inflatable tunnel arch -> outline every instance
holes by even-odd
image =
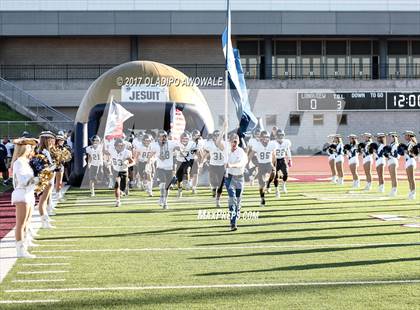
[[[204,97],[199,88],[182,81],[188,81],[188,77],[181,72],[167,65],[150,61],[132,61],[115,67],[104,73],[92,83],[82,100],[75,118],[74,141],[74,164],[70,178],[71,185],[80,186],[84,175],[84,149],[88,144],[89,138],[96,134],[102,136],[107,114],[107,104],[112,98],[135,116],[124,122],[124,130],[128,131],[132,129],[161,129],[170,130],[171,110],[174,105],[182,112],[185,119],[185,130],[199,129],[205,134],[214,130],[214,123],[210,110]],[[141,87],[160,89],[166,96],[161,96],[165,99],[157,100],[153,97],[143,96],[141,100],[123,101],[129,98],[123,94],[123,87],[127,89]],[[161,82],[166,80],[166,84],[156,85],[156,81]]]

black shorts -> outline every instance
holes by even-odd
[[[178,182],[183,182],[181,181],[185,178],[183,177],[188,175],[188,171],[190,168],[190,162],[188,161],[182,162],[178,161],[177,163],[176,170],[176,177]]]
[[[90,166],[88,170],[89,176],[89,181],[99,181],[100,178],[102,174],[102,166]]]
[[[121,191],[125,191],[127,186],[128,176],[128,172],[126,171],[115,171],[114,169],[112,170],[114,178],[116,179],[115,183],[114,188],[115,189],[119,188]],[[117,178],[120,178],[120,181],[118,182]]]
[[[280,170],[281,172],[283,181],[287,181],[288,177],[288,167],[284,158],[280,158],[282,159],[277,159],[276,164],[276,179]]]
[[[273,172],[273,167],[271,163],[261,163],[263,164],[258,164],[258,172],[257,177],[260,187],[263,187],[268,180],[269,175]]]
[[[6,172],[7,170],[6,164],[5,160],[0,160],[0,172]]]

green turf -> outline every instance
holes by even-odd
[[[0,123],[0,133],[2,137],[7,136],[12,138],[21,136],[23,131],[28,131],[34,136],[38,135],[43,129],[41,126],[35,124],[27,123],[29,124],[21,123],[14,123],[10,124],[4,123]],[[31,121],[30,119],[23,115],[10,108],[9,106],[2,102],[0,102],[0,121]]]
[[[399,198],[380,200],[384,195],[373,192],[351,198],[349,186],[340,188],[327,183],[290,183],[288,194],[276,199],[269,193],[266,208],[259,208],[256,188],[246,190],[243,201],[243,210],[259,211],[259,219],[240,221],[238,232],[229,232],[227,220],[197,220],[198,209],[216,210],[208,190],[203,189],[194,197],[189,193],[179,200],[171,198],[170,210],[161,210],[156,204],[158,198],[146,198],[144,192],[132,191],[119,209],[114,207],[110,190],[99,190],[96,198],[90,198],[86,190],[74,189],[67,194],[67,201],[59,205],[54,230],[40,232],[37,243],[43,245],[32,251],[39,256],[65,256],[69,258],[19,260],[1,285],[0,299],[13,300],[59,299],[59,303],[40,305],[1,305],[3,309],[15,308],[30,309],[40,308],[51,309],[136,309],[141,308],[164,309],[242,309],[415,309],[419,304],[420,283],[395,284],[329,285],[241,288],[163,289],[142,291],[114,290],[90,292],[39,292],[11,293],[4,290],[49,288],[95,288],[237,284],[293,283],[416,280],[420,279],[420,229],[401,227],[402,223],[418,222],[420,214],[419,201],[406,201],[407,187],[402,183]],[[410,218],[402,222],[387,222],[369,218],[369,214],[396,214]],[[14,279],[61,279],[65,282],[35,283],[15,283]],[[22,275],[17,272],[37,270],[67,270],[64,274],[38,274]],[[119,252],[65,252],[72,249],[119,249]],[[58,266],[26,266],[25,263],[64,263],[70,265]],[[319,200],[323,197],[342,200]],[[37,252],[47,250],[55,252]]]

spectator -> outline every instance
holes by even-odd
[[[2,143],[0,143],[0,171],[2,174],[3,180],[3,184],[7,185],[9,177],[8,169],[6,164],[7,158],[7,150],[6,146]]]

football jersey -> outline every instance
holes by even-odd
[[[253,137],[249,139],[248,146],[252,149],[254,149],[256,144],[259,143],[259,139],[258,141],[257,139]]]
[[[255,143],[254,147],[252,149],[255,153],[259,164],[271,163],[272,161],[272,156],[273,152],[276,148],[276,146],[271,140],[265,147],[261,142]]]
[[[229,174],[231,174],[237,176],[241,175],[244,173],[244,169],[247,163],[247,156],[245,152],[242,148],[238,147],[233,153],[231,150],[229,150],[228,161],[229,164],[233,164],[240,163],[241,165],[240,167],[234,168],[227,168],[228,175]]]
[[[133,140],[132,145],[133,150],[137,150],[136,151],[143,145],[142,141],[136,138],[136,139]]]
[[[196,144],[194,142],[190,141],[187,141],[189,142],[185,145],[181,143],[179,143],[179,147],[180,149],[177,153],[176,160],[180,162],[184,162],[194,158],[194,156],[191,151],[194,149],[195,149]]]
[[[102,166],[103,164],[103,145],[99,144],[95,149],[93,146],[93,145],[86,147],[86,154],[88,154],[89,155],[91,159],[90,161],[90,165],[95,166]]]
[[[140,162],[147,162],[152,156],[152,148],[150,143],[149,146],[146,147],[146,146],[142,144],[140,145],[133,146],[134,148],[134,149],[138,155],[137,159],[139,163]]]
[[[220,150],[215,144],[214,141],[210,140],[204,145],[204,149],[210,154],[210,162],[209,160],[210,165],[215,166],[223,166],[224,164],[224,151]]]
[[[115,149],[111,149],[109,152],[111,156],[111,163],[114,170],[119,172],[123,172],[128,170],[127,160],[132,157],[132,152],[127,149],[122,150],[121,152],[117,152]]]
[[[278,141],[273,142],[276,144],[276,158],[278,159],[282,159],[286,157],[288,157],[290,160],[291,154],[291,141],[288,139],[283,139],[283,141],[281,143]]]
[[[168,140],[162,147],[159,142],[154,142],[151,147],[152,153],[156,154],[156,156],[157,168],[167,170],[172,170],[173,167],[174,151],[179,145],[178,142],[172,140]]]

